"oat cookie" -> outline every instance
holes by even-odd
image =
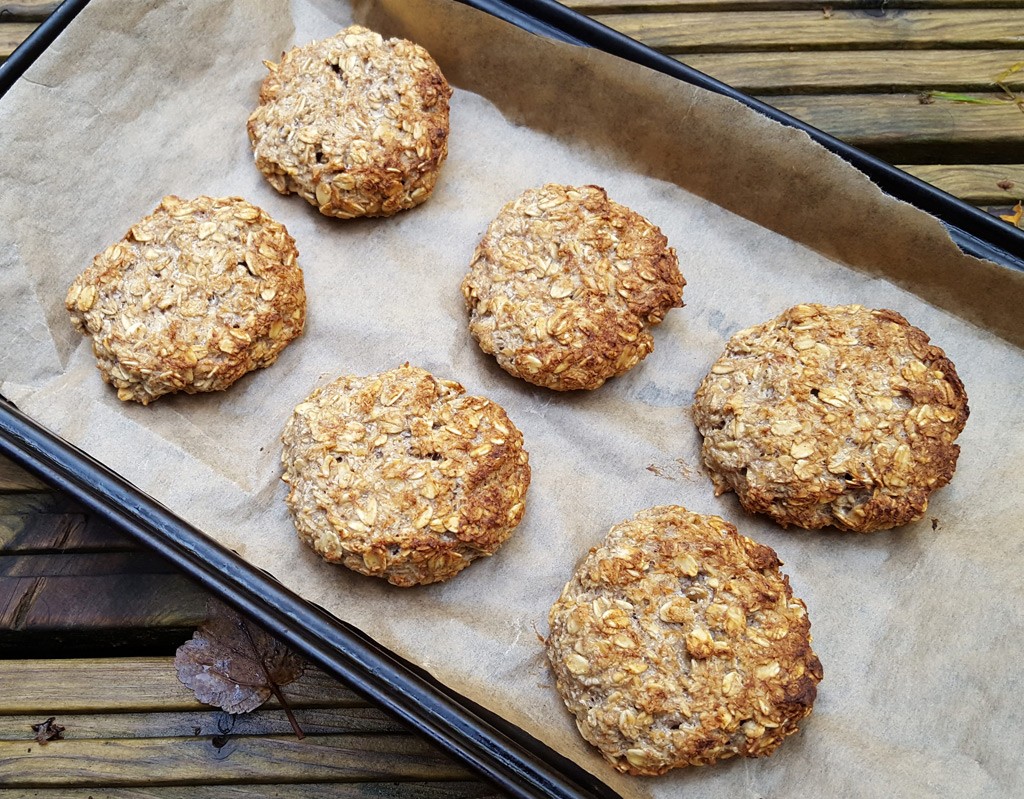
[[[704,437],[703,454],[718,494],[734,489],[746,510],[768,514],[780,524],[815,529],[829,525],[863,533],[891,528],[923,517],[930,493],[948,483],[960,452],[955,442],[970,413],[964,387],[943,350],[929,343],[929,337],[895,311],[846,306],[798,305],[773,320],[735,334],[698,389],[693,408],[694,420]]]
[[[295,48],[283,55],[280,63],[265,62],[269,72],[261,87],[258,107],[249,118],[247,127],[257,166],[275,189],[284,194],[297,193],[326,215],[342,218],[388,216],[422,203],[430,196],[447,153],[450,88],[435,62],[422,47],[401,39],[384,40],[379,34],[354,25],[327,39]]]
[[[756,757],[771,754],[811,711],[823,670],[812,649],[805,603],[794,597],[775,551],[737,533],[734,527],[718,517],[698,515],[676,505],[648,509],[613,527],[604,541],[590,551],[551,609],[547,650],[558,688],[581,733],[619,771],[636,775],[657,775],[677,767],[708,764],[737,755]]]
[[[152,213],[133,226],[123,239],[96,256],[92,265],[73,281],[65,301],[75,328],[92,337],[94,353],[104,380],[117,388],[117,398],[146,404],[165,394],[180,391],[191,393],[224,390],[247,372],[272,364],[285,346],[302,332],[305,316],[305,292],[295,242],[284,227],[259,208],[238,197],[216,198],[201,196],[189,201],[168,195]]]
[[[552,184],[529,190],[501,210],[478,245],[462,289],[470,316],[470,331],[484,352],[493,354],[503,369],[532,383],[557,390],[596,389],[610,377],[627,372],[653,350],[653,338],[647,328],[661,322],[669,309],[682,306],[683,280],[675,253],[660,230],[635,212],[610,200],[602,188],[595,186],[572,187]]]
[[[493,554],[520,522],[531,474],[522,436],[501,407],[483,397],[466,395],[460,383],[438,379],[422,369],[407,366],[366,377],[344,376],[313,392],[295,411],[282,434],[284,480],[290,487],[287,499],[300,538],[328,561],[340,563],[362,574],[381,577],[400,587],[438,582],[454,576],[477,557]]]

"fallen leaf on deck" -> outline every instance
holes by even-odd
[[[1013,77],[1024,68],[1024,61],[1014,63],[1014,64],[1002,72],[992,81],[1006,94],[1009,101],[1015,103],[1020,110],[1024,113],[1024,97],[1018,95],[1012,90],[1008,84],[1020,81],[1020,76]]]
[[[1007,80],[1016,73],[1024,70],[1024,61],[1015,63],[999,74],[994,81],[998,85],[1009,81]]]
[[[984,105],[1002,105],[1013,104],[1016,102],[1011,99],[990,98],[976,97],[962,93],[938,91],[930,91],[924,96],[932,100],[942,100],[954,102]],[[922,99],[921,103],[927,102]]]
[[[50,741],[63,739],[63,732],[67,729],[63,726],[55,724],[55,717],[50,717],[43,722],[32,725],[32,729],[36,734],[35,738],[41,745],[45,745]]]
[[[1013,213],[1009,215],[999,215],[1001,220],[1011,223],[1017,227],[1021,227],[1021,222],[1024,217],[1024,205],[1019,201],[1013,208]]]
[[[279,688],[296,680],[303,672],[303,660],[280,642],[229,608],[218,603],[211,603],[207,619],[194,634],[192,639],[177,649],[175,665],[179,681],[194,691],[198,701],[219,707],[229,713],[247,713],[257,708],[273,695],[281,702],[298,737],[303,736]]]

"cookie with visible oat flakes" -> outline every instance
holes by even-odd
[[[287,499],[299,537],[325,559],[404,588],[450,579],[478,557],[492,555],[521,521],[531,474],[522,435],[499,405],[482,397],[466,395],[460,383],[437,379],[426,370],[407,366],[366,377],[344,376],[316,390],[296,408],[283,433],[283,478],[290,488]]]
[[[189,201],[167,195],[153,213],[135,224],[123,239],[96,256],[92,265],[74,280],[67,293],[66,306],[76,329],[90,337],[102,378],[116,387],[118,398],[147,404],[164,394],[180,391],[194,393],[224,390],[249,371],[271,365],[284,347],[302,332],[305,318],[305,293],[295,242],[283,226],[257,207],[238,197],[216,198],[201,196]]]
[[[591,550],[550,610],[547,654],[559,690],[581,733],[619,771],[635,775],[658,775],[677,767],[708,764],[737,755],[756,757],[771,754],[811,711],[823,669],[811,648],[810,625],[803,601],[795,598],[774,550],[748,539],[719,517],[698,515],[676,505],[648,509],[613,527],[603,542]]]
[[[792,307],[776,319],[735,334],[701,383],[693,407],[693,417],[704,438],[702,453],[718,494],[733,489],[747,511],[765,513],[781,524],[814,529],[830,525],[859,533],[889,529],[924,517],[930,494],[950,481],[960,451],[955,442],[969,415],[966,393],[954,366],[941,349],[931,344],[928,336],[893,310],[871,310],[857,305],[832,307],[811,304]]]
[[[505,206],[491,223],[477,249],[461,288],[470,314],[470,331],[484,352],[494,355],[502,369],[535,384],[558,390],[596,389],[609,378],[628,371],[654,350],[649,327],[660,323],[669,309],[682,306],[683,279],[675,252],[659,229],[637,213],[610,200],[603,188],[593,186],[573,187],[549,184],[529,191]]]
[[[284,52],[281,63],[265,62],[269,72],[261,87],[258,106],[249,118],[247,128],[257,167],[281,194],[297,193],[326,215],[341,218],[388,216],[426,201],[432,192],[448,150],[450,87],[426,49],[403,39],[387,39],[361,26],[350,26],[335,36]]]

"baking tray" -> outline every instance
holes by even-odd
[[[326,670],[424,734],[513,797],[613,797],[617,795],[584,770],[508,722],[463,697],[354,628],[282,587],[274,578],[248,564],[85,453],[47,431],[0,396],[0,451],[170,560],[199,583],[257,621]],[[603,49],[737,100],[782,123],[800,129],[865,172],[887,192],[940,218],[963,251],[1023,270],[1024,234],[932,187],[805,124],[549,0],[463,0],[469,4],[536,33]],[[0,68],[1,96],[89,1],[67,0]]]

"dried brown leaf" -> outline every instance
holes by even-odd
[[[1021,227],[1022,219],[1024,219],[1024,205],[1022,202],[1018,202],[1013,209],[1013,213],[1009,215],[1000,215],[1000,219],[1009,223],[1017,227]]]
[[[42,745],[46,745],[50,741],[63,739],[63,732],[67,729],[63,726],[55,724],[55,717],[51,717],[40,723],[32,725],[32,729],[36,733],[35,740]]]
[[[229,608],[218,603],[210,606],[207,619],[194,634],[192,639],[178,648],[175,659],[178,679],[193,691],[199,701],[219,707],[230,713],[247,713],[257,708],[274,694],[283,702],[278,688],[297,679],[303,673],[303,661],[280,642]]]

